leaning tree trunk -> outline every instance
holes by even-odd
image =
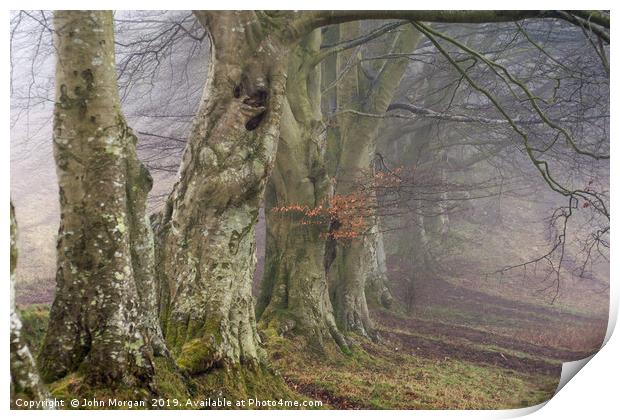
[[[353,111],[381,115],[386,112],[408,64],[407,58],[387,60],[373,81],[366,85],[354,74],[344,78],[338,102],[339,112],[343,114],[338,120],[340,139],[338,164],[336,170],[336,193],[340,195],[355,194],[359,187],[357,178],[372,173],[378,132],[379,119],[348,112]],[[373,325],[368,312],[365,287],[370,284],[375,288],[378,295],[389,294],[389,290],[385,284],[386,274],[381,272],[378,248],[379,232],[377,216],[370,218],[367,233],[359,238],[346,242],[336,244],[336,257],[330,268],[330,280],[333,284],[332,298],[339,326],[346,331],[351,331],[376,339]],[[391,51],[396,54],[410,53],[414,50],[422,35],[411,26],[407,26],[396,38]],[[358,36],[358,24],[341,25],[341,38]],[[392,300],[391,295],[382,297],[387,304]],[[343,62],[350,62],[349,58],[343,55]],[[364,105],[360,108],[358,104],[363,99]],[[368,203],[373,208],[375,203]]]
[[[43,385],[40,380],[35,361],[28,346],[25,342],[21,334],[22,323],[16,310],[15,301],[15,271],[17,263],[17,225],[15,217],[14,208],[11,201],[10,208],[10,215],[11,219],[10,232],[11,237],[10,252],[10,360],[11,385],[10,390],[12,407],[15,400],[18,398],[34,401],[43,401],[49,398],[49,394]],[[43,405],[42,408],[54,408],[47,405]]]
[[[255,226],[266,183],[274,163],[286,80],[285,65],[290,45],[279,38],[278,23],[261,12],[197,12],[200,21],[207,27],[211,41],[211,53],[209,78],[181,166],[180,177],[167,201],[165,210],[154,221],[158,233],[156,245],[161,288],[161,316],[165,337],[181,368],[196,375],[217,368],[245,367],[256,368],[262,363],[262,352],[256,327],[254,306],[251,288],[255,265]]]
[[[289,333],[305,337],[312,348],[321,351],[333,348],[334,343],[345,349],[346,344],[336,325],[330,300],[324,266],[325,238],[328,229],[327,222],[308,223],[303,216],[278,212],[278,208],[284,208],[294,205],[315,209],[328,206],[329,182],[325,165],[325,130],[321,110],[321,84],[319,67],[309,68],[309,62],[319,50],[321,41],[320,31],[316,30],[299,45],[291,55],[288,72],[287,95],[281,127],[280,138],[275,167],[270,180],[266,199],[267,241],[264,279],[257,309],[263,323],[272,326],[281,334]]]
[[[61,217],[57,247],[56,293],[39,361],[41,372],[45,381],[52,381],[77,370],[93,385],[150,389],[152,385],[154,354],[166,352],[156,321],[153,270],[152,234],[145,214],[146,196],[151,187],[151,177],[136,156],[136,138],[126,124],[121,111],[116,82],[112,13],[108,11],[56,11],[54,17],[57,56],[56,77],[56,101],[54,115],[54,149],[59,185]]]

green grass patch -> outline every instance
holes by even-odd
[[[390,349],[379,344],[364,343],[365,350],[357,348],[350,355],[331,361],[315,357],[302,351],[294,339],[285,343],[281,341],[275,344],[281,357],[273,362],[282,374],[301,387],[324,390],[331,400],[359,408],[384,409],[509,409],[535,405],[552,398],[559,378],[550,376],[522,374],[515,371],[488,366],[482,366],[458,360],[435,360],[420,358]],[[289,347],[285,352],[283,346]]]

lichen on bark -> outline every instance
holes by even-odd
[[[165,210],[154,218],[160,294],[159,306],[165,338],[181,368],[192,374],[200,374],[241,364],[256,371],[265,359],[256,326],[254,303],[251,288],[255,265],[255,227],[267,180],[275,159],[286,77],[285,63],[291,44],[284,38],[286,22],[262,12],[195,12],[208,31],[211,43],[209,78],[182,161],[179,179],[167,201]]]
[[[43,380],[51,382],[78,371],[90,385],[114,387],[124,386],[150,390],[152,385],[154,354],[165,353],[154,313],[153,267],[150,226],[145,219],[145,200],[150,187],[148,172],[137,159],[135,148],[136,139],[122,117],[116,82],[112,13],[108,11],[57,11],[54,15],[54,33],[57,52],[56,79],[56,101],[54,113],[54,153],[57,169],[61,215],[57,244],[56,295],[51,309],[48,329],[42,345],[39,363]]]

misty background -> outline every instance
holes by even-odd
[[[399,188],[380,194],[380,209],[391,291],[407,313],[420,317],[445,319],[535,341],[551,326],[563,332],[557,344],[565,348],[588,349],[601,342],[605,332],[609,298],[608,226],[584,202],[568,204],[565,197],[552,191],[524,153],[521,139],[481,94],[473,89],[427,40],[413,54],[388,116],[382,119],[376,163],[378,170],[399,170],[403,178]],[[151,211],[158,211],[176,179],[180,158],[207,77],[209,44],[203,30],[189,11],[124,11],[115,13],[118,80],[125,116],[139,139],[138,152],[156,180],[150,196]],[[53,300],[58,217],[58,191],[52,151],[52,129],[54,94],[54,53],[50,12],[12,12],[11,17],[11,192],[19,225],[18,304],[48,304]],[[544,111],[568,128],[572,135],[603,154],[609,151],[609,79],[589,41],[580,31],[551,20],[524,24],[438,25],[434,27],[489,55],[527,83],[544,100]],[[454,57],[470,69],[474,78],[518,119],[523,121],[533,142],[542,147],[557,137],[557,131],[535,121],[536,115],[488,68],[476,66],[455,48]],[[571,154],[569,149],[558,147],[548,152],[551,168],[564,184],[594,189],[609,199],[609,161],[596,161]],[[357,48],[357,57],[366,73],[375,74],[391,32]],[[255,291],[262,279],[265,229],[263,223],[257,228],[259,260]],[[565,232],[555,211],[567,205],[575,210]],[[366,33],[384,26],[386,22],[363,23]],[[527,304],[540,305],[543,316],[529,309],[515,316]],[[323,116],[328,120],[337,114],[326,102]],[[575,318],[588,318],[577,328],[572,324]],[[596,232],[603,232],[600,242],[591,239]],[[554,248],[561,236],[562,250]]]

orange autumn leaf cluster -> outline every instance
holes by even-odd
[[[402,184],[403,180],[404,168],[402,167],[398,167],[386,172],[381,171],[377,172],[374,176],[374,184],[379,188],[398,188]]]
[[[331,229],[328,235],[335,240],[349,240],[357,238],[367,230],[369,219],[374,215],[368,197],[359,192],[345,195],[336,195],[331,198],[330,206],[326,209],[333,226],[338,226],[334,229]]]
[[[345,195],[336,195],[329,199],[327,203],[312,207],[295,204],[280,207],[276,207],[271,210],[277,213],[298,216],[300,225],[328,225],[332,227],[324,236],[339,240],[353,239],[358,237],[365,232],[368,226],[367,219],[372,216],[372,211],[365,197],[361,193],[356,193]]]
[[[329,231],[321,235],[327,238],[343,241],[355,239],[364,234],[370,226],[369,222],[374,213],[373,204],[375,200],[373,189],[360,186],[355,192],[343,195],[336,194],[318,206],[312,207],[295,203],[280,207],[274,207],[271,211],[284,215],[298,216],[300,225],[319,225],[330,226]],[[402,181],[399,177],[400,167],[390,173],[380,172],[374,175],[371,185],[378,188],[397,188]]]

